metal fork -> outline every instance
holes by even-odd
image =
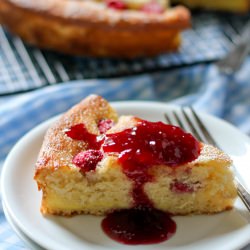
[[[248,21],[246,25],[244,27],[242,31],[239,35],[236,44],[230,52],[223,58],[216,63],[217,66],[219,70],[223,73],[228,74],[232,74],[238,70],[244,61],[250,50],[250,21]]]
[[[188,107],[188,108],[190,112],[187,112],[187,110],[183,108],[180,108],[180,112],[173,111],[173,116],[175,120],[174,122],[170,115],[166,113],[164,114],[166,121],[170,124],[174,124],[179,126],[183,129],[185,130],[189,130],[188,132],[192,133],[198,140],[202,141],[207,144],[210,144],[219,148],[219,146],[214,139],[211,134],[205,126],[201,119],[199,117],[196,112],[192,107]],[[235,179],[237,187],[237,191],[238,195],[250,213],[250,194],[245,187],[241,184],[239,180],[236,175]],[[237,173],[235,169],[235,173],[237,176]],[[192,117],[194,119],[191,119],[191,115]]]

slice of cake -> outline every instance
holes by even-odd
[[[153,207],[172,214],[207,214],[219,212],[232,208],[237,194],[232,172],[230,168],[231,160],[225,153],[212,146],[203,144],[198,141],[190,134],[177,127],[159,122],[150,122],[131,116],[118,116],[115,110],[100,96],[91,95],[68,111],[54,124],[47,131],[36,165],[35,178],[39,188],[43,192],[41,208],[42,214],[54,214],[61,215],[84,214],[102,215],[117,210],[138,207]]]
[[[181,31],[191,27],[191,20],[189,10],[183,6],[171,7],[168,5],[166,0],[145,0],[145,2],[138,0],[80,0],[41,0],[37,1],[31,0],[0,0],[0,23],[12,33],[19,36],[26,42],[35,46],[56,51],[66,54],[81,56],[131,58],[145,56],[154,56],[163,53],[178,50],[181,42]]]

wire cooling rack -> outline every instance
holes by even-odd
[[[56,84],[67,81],[72,80],[92,78],[103,78],[128,75],[169,69],[169,68],[214,61],[222,57],[231,47],[247,20],[249,16],[241,16],[218,13],[204,12],[198,12],[193,14],[193,25],[192,29],[183,32],[183,42],[180,50],[176,53],[163,54],[159,56],[151,58],[139,58],[131,60],[113,59],[101,59],[82,57],[77,57],[67,56],[49,51],[41,50],[23,43],[20,38],[11,35],[0,26],[0,96],[8,95],[33,90],[44,86]]]

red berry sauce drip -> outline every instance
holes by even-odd
[[[146,194],[145,193],[143,189],[144,184],[148,182],[152,181],[152,177],[148,172],[146,167],[140,163],[136,162],[136,160],[132,159],[128,159],[123,162],[122,161],[123,171],[129,179],[133,180],[133,184],[132,195],[134,202],[134,206],[139,207],[147,206],[149,207],[153,207],[153,205]]]
[[[103,151],[106,153],[111,153],[115,152],[119,154],[119,161],[121,162],[124,172],[134,183],[133,195],[135,206],[153,206],[143,191],[143,187],[146,182],[153,181],[151,176],[148,172],[148,167],[155,165],[166,165],[174,167],[191,161],[197,158],[200,152],[200,144],[191,134],[187,133],[175,126],[165,124],[161,122],[150,122],[141,120],[136,127],[130,128],[114,134],[107,134],[103,146]]]
[[[175,126],[165,124],[161,122],[151,122],[143,120],[139,120],[137,126],[124,130],[120,132],[106,135],[103,146],[104,152],[115,152],[119,153],[119,160],[123,163],[129,160],[134,160],[137,164],[155,165],[164,164],[175,167],[176,166],[181,165],[194,160],[199,156],[200,150],[200,143],[190,134]]]
[[[101,146],[104,140],[96,135],[89,132],[88,131],[83,123],[79,123],[81,124],[77,124],[71,127],[70,128],[70,129],[65,132],[67,136],[68,136],[73,139],[78,140],[83,140],[87,142],[88,144],[88,148],[93,149],[100,149]]]
[[[137,126],[122,131],[117,133],[108,134],[101,138],[96,135],[89,133],[83,124],[78,124],[71,127],[66,133],[70,138],[78,140],[84,140],[88,142],[89,149],[94,149],[79,153],[74,157],[73,162],[76,166],[80,167],[82,172],[94,170],[97,164],[104,156],[99,149],[102,148],[105,153],[118,153],[120,162],[122,165],[123,171],[133,182],[133,187],[132,194],[135,207],[152,207],[153,205],[144,192],[143,186],[147,182],[153,181],[153,177],[148,172],[148,167],[155,165],[168,165],[174,167],[191,161],[197,158],[200,152],[200,144],[191,134],[187,133],[175,126],[165,124],[161,122],[152,122],[139,120]],[[102,120],[97,124],[101,133],[105,133],[114,124],[109,120]],[[173,190],[191,192],[192,190],[180,183],[177,183],[171,187]]]
[[[103,157],[101,146],[104,153],[111,154],[117,153],[124,172],[133,182],[133,189],[132,193],[134,201],[134,208],[125,210],[115,211],[109,214],[102,222],[102,227],[105,233],[111,238],[119,242],[127,244],[149,244],[162,242],[170,238],[176,232],[176,224],[167,213],[158,210],[154,208],[152,203],[144,192],[143,186],[147,182],[153,181],[153,177],[149,173],[148,168],[154,165],[167,165],[172,167],[176,167],[196,159],[200,153],[200,143],[190,134],[186,133],[178,127],[164,124],[161,122],[150,122],[138,119],[138,124],[134,127],[117,133],[102,135],[102,139],[98,139],[98,136],[89,133],[82,123],[72,127],[65,133],[73,139],[87,141],[89,145],[89,150],[80,153],[74,157],[73,162],[76,165],[84,172],[94,170],[97,164]],[[177,182],[172,184],[170,188],[177,192],[192,192],[192,188],[181,183]]]
[[[150,244],[159,243],[168,239],[174,234],[176,230],[176,226],[175,222],[171,219],[169,215],[159,210],[151,208],[145,208],[143,209],[132,209],[116,211],[108,215],[103,219],[102,223],[102,227],[105,233],[112,239],[121,243],[134,245],[141,244]]]

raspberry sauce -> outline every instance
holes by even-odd
[[[105,153],[118,153],[119,162],[120,162],[123,168],[123,172],[132,180],[133,180],[134,186],[132,193],[135,207],[142,206],[153,206],[144,192],[143,187],[146,182],[153,181],[153,177],[148,173],[148,168],[157,165],[166,165],[174,167],[191,161],[197,158],[200,152],[200,143],[190,134],[185,132],[178,127],[170,125],[167,125],[161,122],[152,122],[140,120],[136,126],[132,128],[124,130],[118,133],[110,134],[106,135],[102,148]]]
[[[103,141],[101,138],[96,135],[91,133],[88,131],[83,123],[79,123],[81,124],[77,124],[71,127],[66,132],[65,130],[66,135],[72,139],[77,140],[83,140],[87,142],[88,144],[88,148],[91,149],[100,149],[101,145],[102,145]]]
[[[108,153],[119,152],[119,159],[121,163],[132,160],[141,165],[145,165],[149,166],[162,164],[174,167],[195,160],[198,156],[200,152],[200,143],[190,134],[175,126],[165,124],[161,122],[151,122],[143,120],[139,120],[137,126],[112,134],[107,134],[104,141],[103,148],[104,152]]]
[[[87,141],[89,146],[89,150],[78,154],[73,158],[73,163],[80,168],[82,172],[94,170],[98,162],[103,158],[103,154],[112,155],[117,155],[123,171],[126,176],[133,182],[133,188],[131,192],[134,203],[132,209],[125,209],[108,214],[102,223],[102,227],[105,233],[111,238],[119,242],[133,245],[158,243],[168,239],[175,233],[176,225],[167,213],[157,210],[144,191],[144,183],[155,181],[149,171],[149,168],[158,165],[167,165],[174,168],[194,160],[200,155],[200,143],[190,134],[175,126],[165,124],[161,122],[151,122],[138,119],[137,125],[133,127],[117,133],[102,135],[101,139],[96,135],[89,133],[82,123],[72,127],[65,133],[73,139]],[[171,189],[175,192],[193,192],[193,188],[181,183],[177,182],[171,184]],[[100,122],[100,129],[106,130],[106,126],[110,125]],[[89,165],[88,157],[91,161]]]
[[[159,243],[168,239],[175,233],[176,229],[176,225],[169,215],[159,210],[151,208],[145,208],[143,209],[126,209],[114,212],[109,214],[103,219],[102,224],[102,228],[105,233],[112,239],[121,243],[133,245],[142,244],[150,244]]]

